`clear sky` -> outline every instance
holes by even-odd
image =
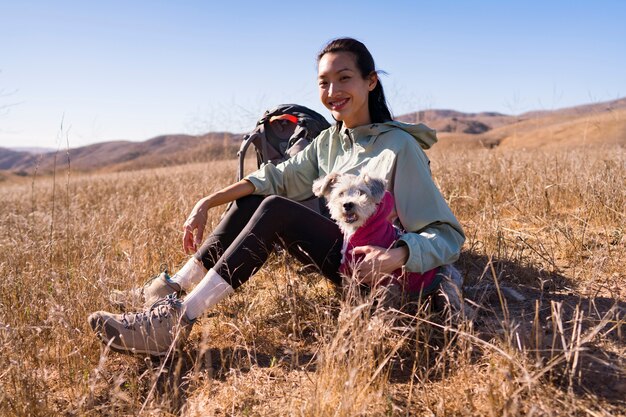
[[[0,147],[38,146],[55,148],[69,141],[71,147],[109,140],[144,140],[164,133],[201,133],[220,130],[242,132],[250,129],[264,109],[287,101],[307,105],[329,117],[317,98],[315,55],[329,39],[349,35],[363,41],[371,51],[378,67],[389,74],[381,78],[395,115],[427,108],[446,108],[469,112],[492,111],[514,114],[536,109],[551,109],[626,96],[626,1],[479,1],[303,1],[297,2],[245,1],[59,1],[0,0]],[[62,142],[58,136],[63,122]]]

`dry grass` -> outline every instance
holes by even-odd
[[[157,272],[162,264],[174,269],[186,260],[180,248],[180,227],[191,206],[201,196],[230,182],[234,174],[234,163],[226,161],[123,173],[75,175],[63,167],[53,177],[10,179],[0,184],[0,275],[0,415],[302,415],[306,416],[407,415],[624,415],[626,391],[624,321],[626,270],[624,226],[626,155],[623,147],[542,151],[484,150],[442,143],[430,151],[434,176],[469,236],[459,266],[466,278],[466,294],[476,313],[463,319],[433,313],[427,302],[414,311],[395,314],[374,311],[367,297],[337,294],[320,276],[299,274],[298,265],[281,255],[274,256],[255,278],[195,327],[183,354],[163,362],[109,353],[99,344],[86,323],[88,313],[108,308],[107,295],[112,288],[131,288]],[[214,210],[209,221],[215,225],[221,210]]]

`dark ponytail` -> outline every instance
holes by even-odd
[[[355,56],[356,65],[360,72],[363,80],[373,73],[379,73],[375,68],[374,58],[364,44],[359,41],[352,38],[340,38],[331,41],[326,45],[318,55],[317,59],[318,63],[324,55],[328,53],[349,52]],[[378,78],[376,86],[368,95],[368,105],[370,118],[372,123],[380,123],[393,120],[392,116],[387,104],[382,84]]]

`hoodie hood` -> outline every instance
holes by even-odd
[[[396,121],[388,121],[390,122],[377,123],[350,128],[346,128],[342,129],[343,136],[362,138],[366,138],[362,144],[366,146],[379,135],[394,129],[400,129],[410,134],[418,143],[422,149],[429,149],[433,144],[437,142],[436,131],[421,123],[417,124],[413,124]]]

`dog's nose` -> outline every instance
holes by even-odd
[[[348,203],[344,203],[343,206],[344,210],[348,211],[352,209],[354,207],[354,203],[350,202],[346,202]]]

